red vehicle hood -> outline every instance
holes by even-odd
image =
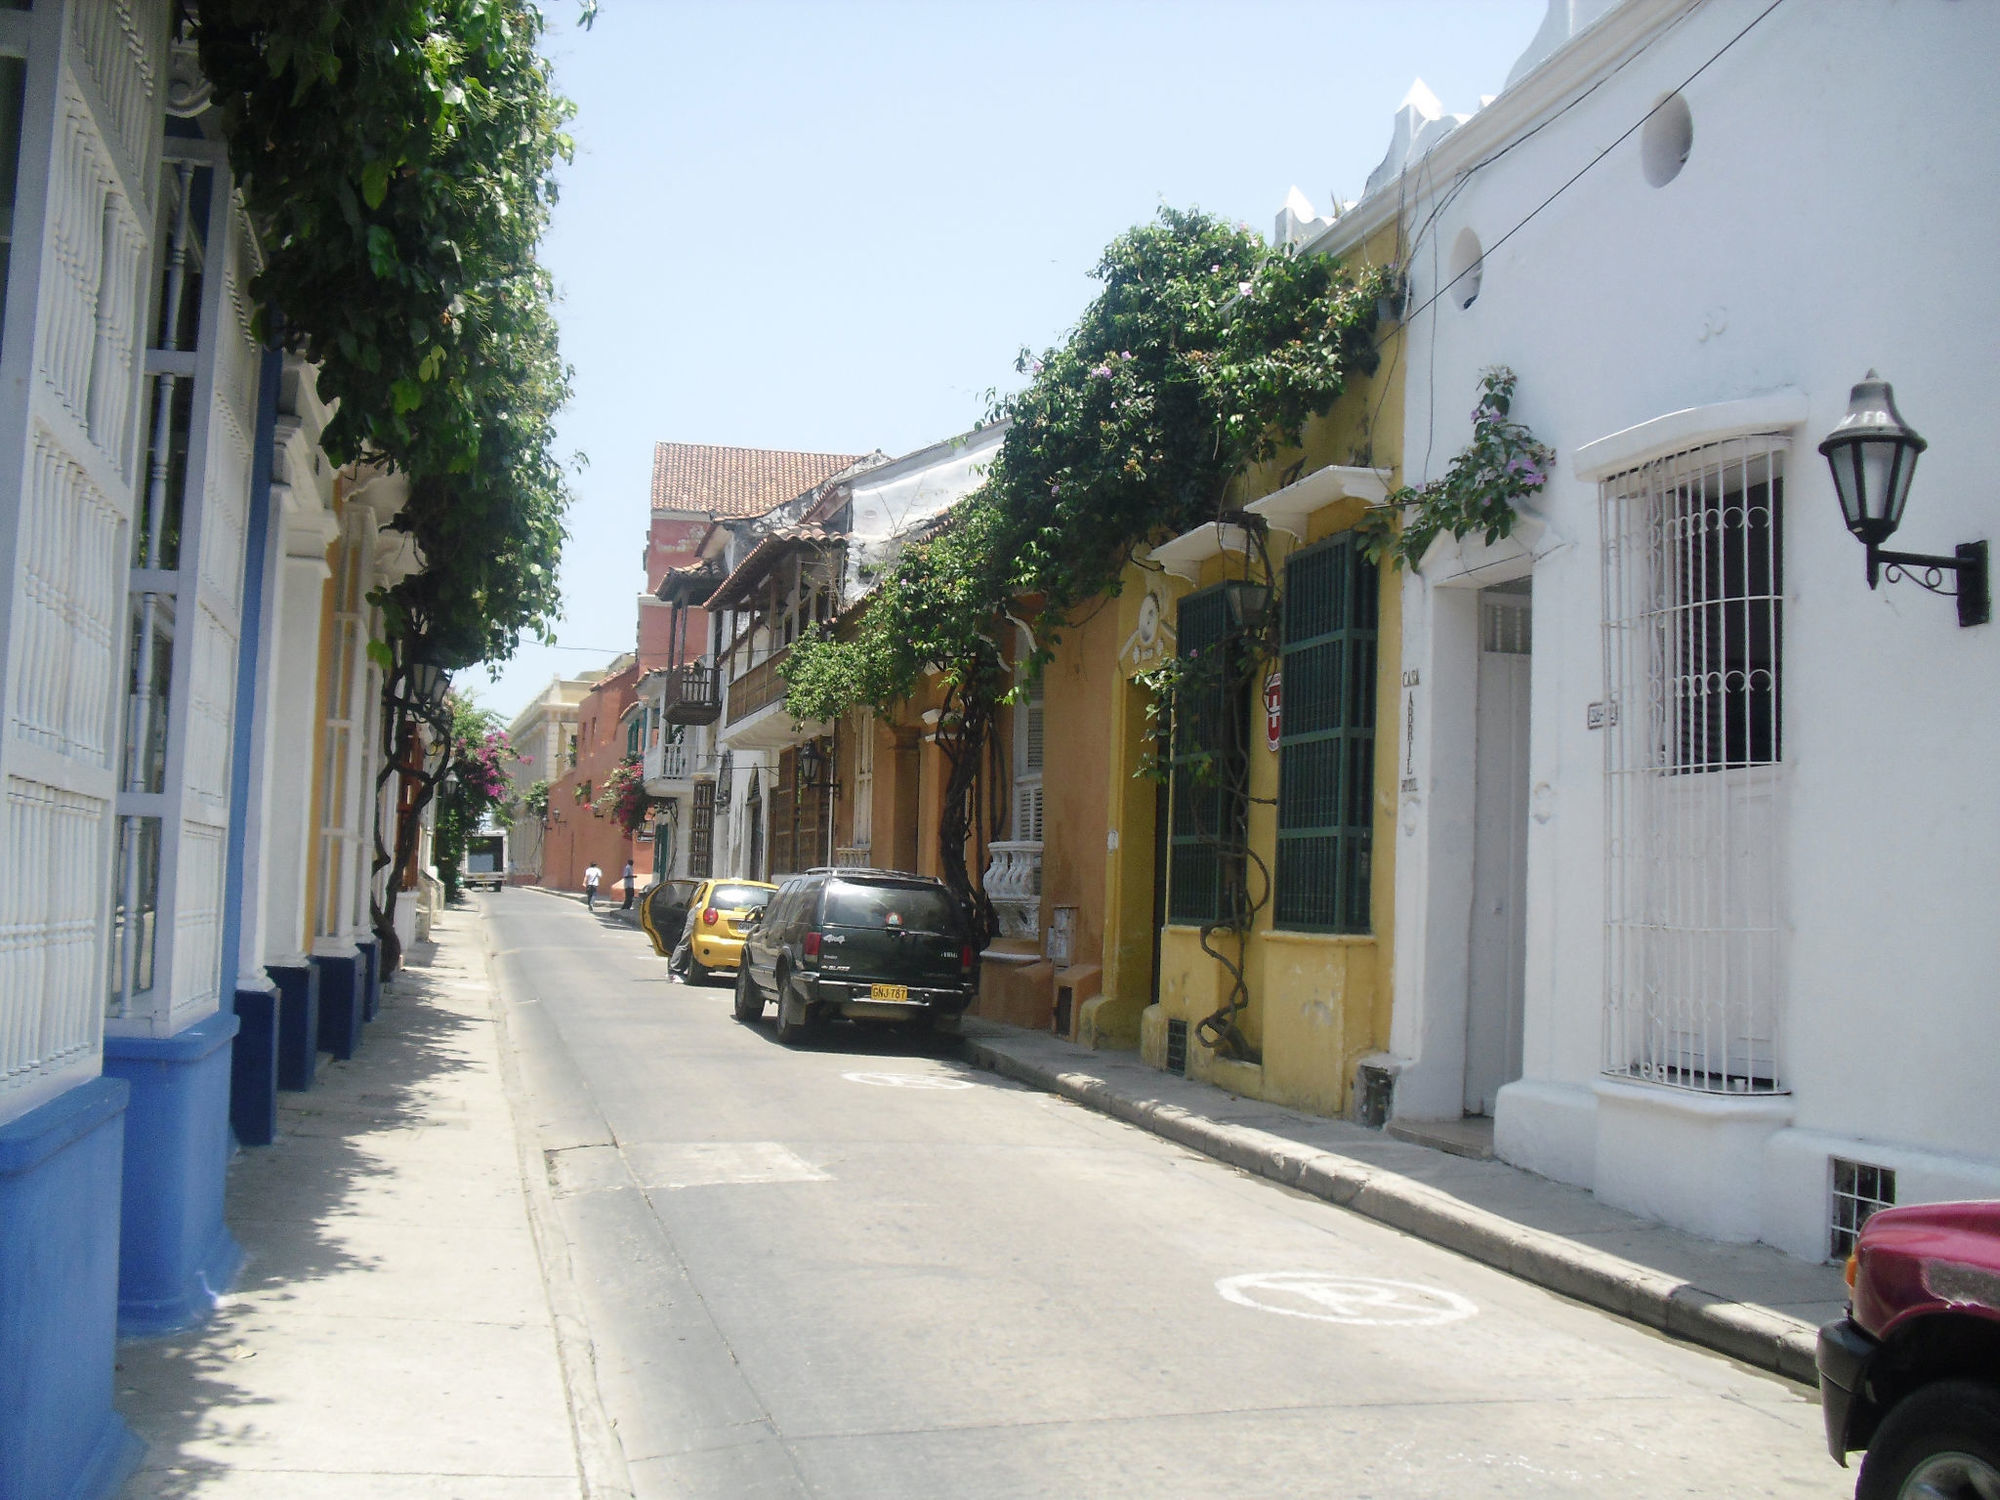
[[[1869,1219],[1860,1236],[1853,1308],[1855,1321],[1879,1338],[1912,1317],[1939,1312],[1967,1314],[2000,1322],[2000,1200],[1920,1205],[1882,1210]]]

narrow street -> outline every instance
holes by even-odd
[[[1341,1210],[1252,1178],[1084,1109],[969,1068],[948,1052],[869,1032],[830,1032],[796,1052],[731,1019],[728,988],[676,985],[636,930],[545,894],[511,889],[480,901],[514,1046],[595,1346],[596,1381],[640,1496],[1442,1495],[1473,1496],[1847,1495],[1853,1482],[1826,1459],[1814,1393],[1578,1305]]]

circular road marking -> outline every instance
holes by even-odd
[[[885,1087],[924,1090],[966,1090],[975,1086],[971,1080],[945,1075],[863,1071],[851,1071],[840,1075],[846,1080],[862,1084]]]
[[[1429,1326],[1473,1317],[1479,1309],[1469,1299],[1450,1291],[1411,1282],[1337,1275],[1320,1272],[1265,1272],[1225,1277],[1216,1282],[1217,1291],[1227,1300],[1272,1313],[1353,1326]]]

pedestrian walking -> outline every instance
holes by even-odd
[[[602,870],[593,860],[585,870],[583,880],[587,909],[594,911],[594,903],[602,878]]]
[[[630,910],[633,905],[636,887],[634,862],[628,858],[623,867],[622,879],[625,889],[621,910]]]

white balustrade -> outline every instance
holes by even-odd
[[[647,748],[643,762],[643,779],[649,784],[668,782],[685,782],[691,778],[694,761],[693,747],[685,737],[679,740],[662,740]]]
[[[981,881],[1000,922],[999,938],[1036,939],[1039,931],[1043,843],[1039,840],[994,841],[989,847],[990,861]]]

